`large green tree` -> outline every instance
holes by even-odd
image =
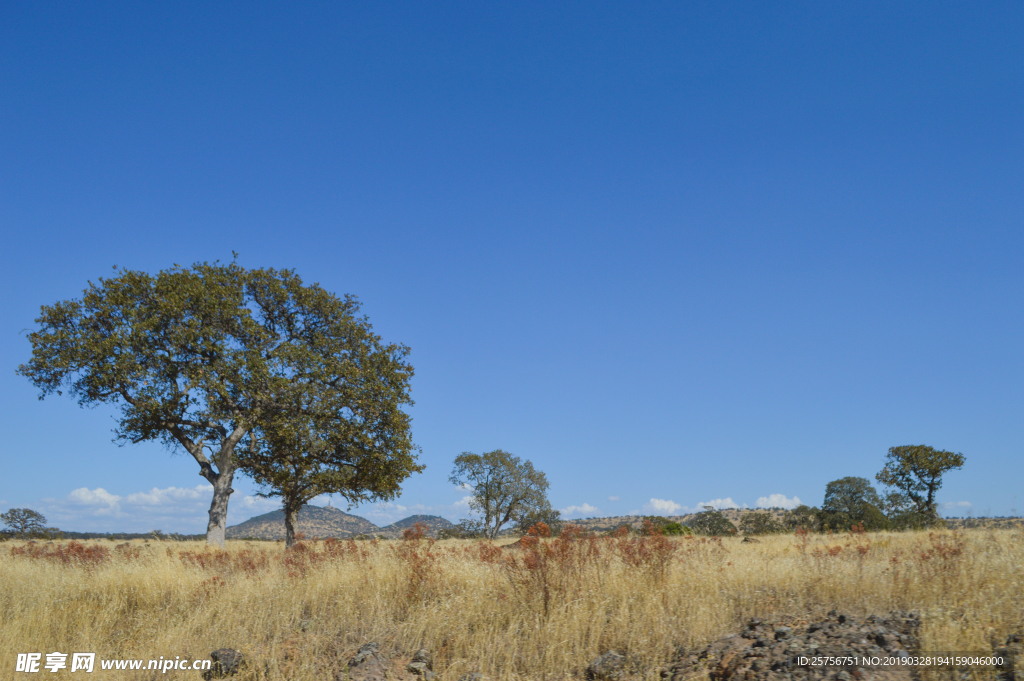
[[[412,370],[401,361],[408,350],[402,346],[380,346],[365,320],[356,317],[360,305],[354,297],[336,298],[315,284],[307,286],[291,270],[247,270],[235,264],[199,263],[188,268],[176,266],[153,275],[128,269],[89,285],[81,298],[43,306],[37,329],[29,335],[33,357],[17,370],[40,388],[40,398],[68,389],[84,406],[106,403],[118,406],[122,412],[114,432],[119,443],[157,440],[171,448],[182,447],[198,462],[200,474],[214,487],[207,530],[207,541],[223,547],[229,496],[237,465],[235,449],[264,419],[285,417],[292,405],[280,400],[294,389],[289,384],[315,371],[328,371],[321,379],[342,393],[350,389],[349,380],[376,367],[401,370],[381,382],[407,380]],[[351,344],[338,344],[337,336],[351,332]],[[359,354],[351,350],[362,343],[374,348]]]
[[[895,489],[887,494],[886,505],[893,510],[898,510],[904,516],[914,515],[928,523],[938,522],[935,494],[941,487],[943,473],[962,468],[966,459],[963,454],[940,450],[925,445],[893,447],[889,449],[885,466],[876,476],[876,481]]]
[[[23,508],[13,508],[0,515],[0,520],[9,528],[11,533],[20,538],[24,538],[45,531],[46,519],[42,514],[31,509]]]
[[[548,482],[544,473],[535,469],[529,460],[523,461],[518,457],[499,449],[479,455],[466,452],[457,457],[449,481],[456,486],[468,486],[474,493],[469,507],[481,515],[479,530],[483,535],[493,539],[505,524],[513,522],[520,526],[534,518],[548,518],[557,517],[552,513],[547,497]]]
[[[830,482],[826,486],[825,495],[820,514],[820,520],[832,530],[848,530],[857,523],[869,530],[881,530],[886,528],[886,519],[881,509],[882,502],[875,489],[866,478],[850,476]]]

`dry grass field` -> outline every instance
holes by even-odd
[[[390,678],[404,678],[402,659],[421,647],[433,651],[438,678],[452,681],[477,670],[493,680],[580,677],[589,660],[611,648],[626,654],[632,678],[654,679],[680,646],[691,648],[737,631],[752,616],[783,623],[807,620],[834,608],[858,616],[900,610],[921,613],[921,648],[936,651],[992,651],[992,641],[1024,629],[1024,530],[1014,529],[763,537],[755,544],[732,538],[596,537],[570,531],[561,537],[510,550],[472,540],[351,542],[305,542],[286,553],[281,544],[230,542],[226,552],[197,543],[141,542],[116,547],[110,542],[0,543],[0,647],[4,678],[14,678],[14,662],[16,652],[96,652],[98,658],[207,658],[212,650],[228,646],[244,652],[251,664],[237,679],[331,680],[361,644],[374,640],[396,660]],[[201,678],[197,671],[97,671],[85,678],[120,679]],[[54,674],[42,671],[43,678],[76,677],[67,670]]]

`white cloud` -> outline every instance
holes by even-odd
[[[755,507],[760,508],[780,507],[786,509],[792,509],[798,506],[802,503],[798,497],[788,498],[783,494],[776,493],[766,497],[764,496],[758,498]]]
[[[122,497],[111,494],[102,488],[96,488],[94,491],[84,487],[73,490],[66,499],[72,504],[82,506],[90,506],[96,508],[97,513],[112,513],[120,515],[121,511],[119,503]]]
[[[612,502],[618,501],[621,499],[617,496],[609,496],[608,499],[610,501],[614,501]]]
[[[124,504],[129,505],[156,506],[183,501],[206,500],[212,497],[212,491],[209,484],[200,484],[193,488],[183,488],[171,487],[163,489],[154,488],[148,492],[133,493],[124,498]]]
[[[701,511],[706,506],[711,506],[717,510],[732,508],[739,508],[739,505],[734,502],[729,496],[725,498],[722,498],[699,502],[697,506]]]
[[[469,508],[470,503],[475,497],[471,495],[463,496],[459,501],[455,502],[453,506],[457,508]]]
[[[75,489],[60,499],[43,499],[46,514],[53,525],[74,531],[123,532],[147,532],[153,529],[161,529],[166,532],[196,534],[204,532],[208,521],[207,513],[212,495],[212,485],[202,483],[193,488],[153,488],[148,491],[136,492],[125,495],[114,494],[101,487],[91,489],[84,487]],[[248,505],[237,501],[229,507],[229,524],[243,520],[254,513],[247,513],[241,518],[235,518],[231,511]],[[274,507],[279,507],[281,503],[275,502]]]
[[[560,509],[560,512],[564,515],[568,516],[573,515],[585,515],[583,514],[591,515],[600,510],[597,508],[592,506],[587,503],[578,506],[574,505],[570,505],[564,509]]]
[[[678,504],[671,500],[651,498],[649,502],[644,505],[644,509],[649,512],[653,513],[673,515],[684,508],[682,505]]]
[[[974,508],[972,502],[962,501],[957,502],[945,502],[940,505],[944,511],[960,511],[958,512],[970,511]]]

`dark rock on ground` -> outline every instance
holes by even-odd
[[[823,680],[848,681],[911,681],[916,676],[914,667],[872,666],[862,658],[909,656],[909,651],[917,649],[916,631],[921,621],[915,616],[905,613],[893,613],[887,617],[870,616],[860,620],[832,611],[825,620],[807,624],[782,626],[752,618],[742,633],[719,640],[699,651],[681,655],[670,668],[660,674],[667,681],[681,681],[706,673],[714,681],[816,681]],[[853,664],[814,665],[804,662],[800,658],[842,658],[843,662]]]
[[[996,647],[994,654],[1004,658],[1004,665],[1000,668],[997,678],[1001,681],[1024,681],[1024,635],[1015,634],[1009,636],[1004,645]]]
[[[233,649],[227,648],[223,648],[212,652],[210,655],[212,662],[211,668],[203,673],[203,679],[206,681],[223,678],[237,674],[240,669],[245,665],[245,659],[243,654]]]
[[[433,670],[431,653],[425,649],[419,649],[413,656],[406,669],[408,671],[419,676],[423,676],[426,681],[431,681],[435,676]]]
[[[388,661],[379,653],[379,644],[372,642],[362,646],[353,658],[348,661],[347,668],[348,673],[347,677],[348,681],[383,681],[387,680]],[[345,676],[342,672],[335,676],[336,681],[345,681]]]
[[[624,669],[626,658],[615,651],[608,651],[591,662],[586,671],[586,678],[590,681],[614,681],[622,676]]]

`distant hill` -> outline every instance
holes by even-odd
[[[304,533],[308,539],[333,537],[346,538],[360,534],[376,535],[381,533],[378,527],[364,518],[346,513],[335,508],[304,505],[297,515],[295,525],[295,533]],[[247,537],[272,540],[285,538],[284,513],[281,509],[251,518],[242,523],[226,528],[226,539],[238,539]]]
[[[422,523],[428,527],[427,536],[435,536],[439,530],[453,528],[455,525],[443,517],[431,515],[414,515],[399,521],[380,529],[378,533],[390,538],[393,537],[398,538],[403,536],[404,530],[411,528],[417,523]]]

